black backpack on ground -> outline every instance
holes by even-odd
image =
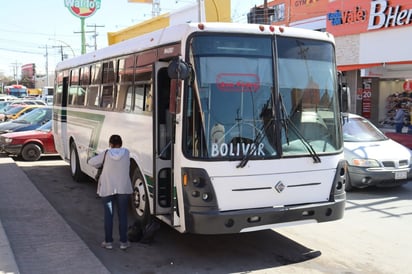
[[[143,228],[140,222],[136,220],[128,229],[128,240],[131,242],[139,242],[145,244],[149,244],[153,242],[154,241],[154,237],[157,231],[158,229],[159,231],[160,225],[158,221],[152,220]]]

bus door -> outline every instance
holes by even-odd
[[[69,153],[69,149],[67,145],[67,109],[66,111],[67,103],[67,99],[69,83],[69,78],[66,74],[58,84],[58,90],[56,94],[56,98],[54,98],[54,104],[57,108],[57,114],[54,110],[53,116],[54,114],[54,131],[56,147],[60,155],[62,155],[64,159],[70,159]]]
[[[172,225],[177,225],[174,217],[176,212],[175,206],[174,195],[173,168],[173,150],[172,137],[174,130],[173,116],[169,111],[170,89],[170,79],[167,71],[168,63],[164,62],[159,62],[155,64],[156,78],[154,101],[154,138],[154,179],[155,183],[154,188],[154,213],[157,217],[162,219]]]

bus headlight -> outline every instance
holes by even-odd
[[[182,168],[182,178],[183,192],[185,199],[189,204],[190,206],[199,207],[208,207],[212,206],[213,208],[217,207],[217,202],[215,196],[214,190],[209,176],[204,169],[196,168]]]
[[[205,201],[209,200],[210,196],[209,193],[205,192],[206,193],[202,193],[202,199]]]

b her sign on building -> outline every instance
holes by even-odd
[[[75,17],[86,18],[92,16],[101,6],[101,0],[65,0],[65,5]]]

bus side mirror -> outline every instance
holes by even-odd
[[[338,72],[338,93],[339,97],[340,111],[344,113],[346,113],[350,112],[350,89],[347,85],[343,83],[343,76],[342,72]]]
[[[168,67],[168,74],[169,78],[173,79],[186,80],[189,78],[190,74],[190,67],[186,62],[182,61],[179,57],[175,57],[170,63]]]
[[[349,87],[345,86],[341,86],[339,87],[340,91],[340,104],[341,112],[345,113],[350,112],[350,91]]]

